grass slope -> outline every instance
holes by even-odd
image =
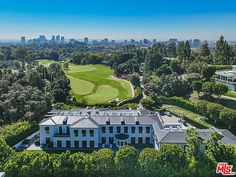
[[[89,104],[105,103],[115,99],[124,100],[132,97],[132,89],[130,83],[122,79],[112,78],[113,70],[103,65],[81,65],[69,64],[69,68],[66,70],[64,70],[71,83],[71,95],[72,93],[79,102],[82,98],[86,98]],[[45,66],[49,66],[50,64],[55,63],[55,61],[49,60],[36,60],[41,64]]]
[[[48,67],[50,64],[55,63],[56,63],[56,61],[45,59],[41,59],[39,60],[35,60],[41,65],[45,65],[43,66]]]
[[[119,79],[112,78],[111,75],[113,74],[113,70],[103,65],[76,65],[70,64],[69,69],[65,71],[66,74],[70,80],[71,81],[72,93],[76,98],[78,101],[82,98],[86,98],[88,100],[89,104],[104,103],[110,101],[114,99],[119,99],[121,100],[126,99],[132,97],[131,87],[129,83],[127,81]]]

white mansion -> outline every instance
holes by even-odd
[[[124,145],[131,145],[139,148],[150,147],[154,147],[157,149],[163,144],[172,144],[170,143],[179,144],[185,147],[186,143],[185,137],[186,135],[186,130],[189,126],[186,125],[181,118],[175,116],[168,113],[162,115],[158,112],[154,112],[147,110],[119,110],[97,109],[80,109],[78,110],[56,110],[49,112],[45,119],[39,124],[40,128],[40,145],[45,148],[64,149],[94,149],[106,147],[114,148],[118,148]],[[227,130],[219,130],[224,136],[221,142],[228,144],[236,144],[236,137]],[[198,132],[202,138],[207,139],[214,130],[208,129],[202,129]]]
[[[216,83],[220,83],[226,85],[230,90],[235,91],[236,91],[236,65],[234,65],[232,70],[220,71],[216,71],[216,73],[215,74],[219,77],[215,79]]]

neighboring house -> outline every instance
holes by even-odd
[[[224,71],[216,71],[216,73],[215,74],[219,77],[216,79],[215,80],[216,83],[220,83],[226,85],[230,90],[235,91],[236,91],[236,65],[235,67],[234,65],[232,70]]]
[[[224,136],[221,140],[222,143],[225,144],[236,144],[236,136],[235,136],[229,131],[225,129],[213,130],[215,129],[199,129],[197,130],[200,136],[204,141],[202,146],[201,147],[201,151],[204,151],[206,148],[206,140],[209,138],[212,133],[216,131]],[[179,132],[170,132],[166,134],[166,135],[160,142],[161,146],[163,144],[176,144],[181,145],[185,150],[186,144],[187,146],[186,137],[186,131],[183,131]]]
[[[131,145],[137,148],[152,147],[159,149],[162,144],[179,144],[184,146],[186,143],[185,139],[186,129],[191,126],[184,126],[182,119],[168,113],[162,115],[158,112],[154,112],[147,110],[120,110],[98,109],[81,109],[79,110],[72,110],[68,111],[64,110],[55,110],[49,113],[43,121],[39,124],[40,128],[40,143],[42,147],[57,149],[96,149],[105,147],[109,147],[114,149],[126,145]],[[227,144],[236,144],[236,137],[227,130],[219,130],[226,136],[221,140]],[[208,133],[208,136],[202,137],[207,139],[213,130],[197,130],[200,132]]]

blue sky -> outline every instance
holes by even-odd
[[[92,39],[100,39],[106,37],[114,39],[143,39],[143,38],[163,40],[170,38],[186,39],[197,38],[211,40],[215,40],[222,34],[229,40],[236,40],[236,0],[115,0],[32,0],[0,0],[0,39],[16,39],[23,35],[29,38],[35,37],[42,33],[49,37],[53,34],[58,34],[65,35],[66,38],[82,38],[86,36]]]

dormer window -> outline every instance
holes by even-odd
[[[68,117],[65,117],[63,120],[63,125],[66,125],[67,123]]]
[[[125,121],[123,117],[121,119],[121,125],[125,125]]]
[[[108,118],[110,117],[106,118],[106,125],[110,125],[110,118]]]
[[[135,123],[136,125],[140,125],[139,121],[137,117],[135,117]]]

